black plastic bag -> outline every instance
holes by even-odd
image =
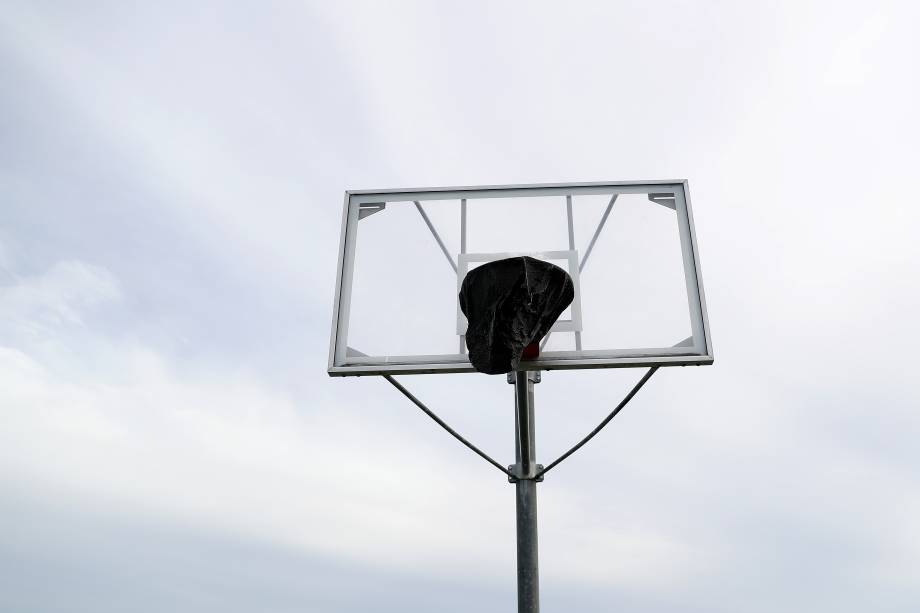
[[[459,296],[460,306],[469,323],[465,338],[471,362],[476,370],[489,374],[501,374],[517,369],[526,347],[541,340],[574,298],[574,286],[568,273],[558,266],[527,256],[521,256],[490,262],[470,271],[464,279]]]

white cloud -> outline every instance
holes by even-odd
[[[486,466],[469,462],[464,450],[423,421],[418,424],[425,437],[403,427],[421,419],[389,391],[381,406],[400,406],[400,420],[388,423],[377,409],[369,416],[364,405],[349,406],[316,397],[298,400],[247,371],[216,370],[207,364],[169,359],[133,341],[107,336],[104,330],[84,329],[94,310],[120,299],[119,283],[104,269],[78,261],[60,262],[42,274],[21,278],[0,294],[7,329],[37,331],[54,338],[52,349],[33,350],[33,339],[0,348],[0,400],[5,424],[0,434],[0,478],[6,490],[64,505],[182,523],[202,529],[373,564],[384,564],[424,573],[456,571],[487,581],[513,564],[510,486]],[[633,585],[633,589],[659,589],[690,568],[690,556],[676,535],[664,536],[649,525],[624,531],[608,528],[556,546],[570,564],[546,575],[563,581],[597,585]],[[547,500],[546,521],[565,523],[574,510],[564,500]],[[629,564],[610,564],[606,551],[629,551]],[[81,362],[103,365],[92,370],[60,359],[60,354],[79,355]],[[582,520],[603,527],[603,518],[583,511]],[[67,331],[75,326],[88,333],[73,337]]]
[[[271,51],[256,44],[217,56],[205,40],[226,35],[219,25],[190,15],[180,25],[154,7],[132,24],[136,40],[129,53],[107,49],[122,28],[117,15],[88,11],[83,27],[98,27],[114,37],[99,36],[96,45],[86,45],[79,29],[59,13],[19,5],[0,14],[0,29],[10,50],[76,111],[75,115],[112,143],[139,170],[133,179],[158,196],[164,205],[163,214],[176,219],[205,246],[219,236],[236,248],[227,258],[228,265],[246,269],[259,262],[259,273],[285,279],[316,279],[310,286],[326,283],[332,272],[310,265],[304,243],[321,244],[331,253],[337,238],[319,230],[338,216],[342,189],[332,190],[329,206],[316,206],[316,191],[304,191],[304,181],[341,170],[330,165],[340,153],[319,141],[325,126],[309,119],[327,110],[301,106],[300,98],[313,95],[312,83],[278,82],[262,71],[259,61]],[[308,9],[290,4],[282,14],[265,13],[266,27],[283,23],[288,28],[311,17]],[[164,32],[198,50],[193,54],[183,51],[165,56],[148,52],[159,45]],[[215,70],[215,64],[234,66],[233,70]],[[265,108],[265,98],[271,98],[271,112]],[[310,154],[322,148],[322,157]]]
[[[113,276],[104,268],[80,261],[70,260],[56,263],[48,270],[38,275],[16,278],[11,284],[0,286],[0,331],[25,334],[32,336],[53,334],[62,327],[83,325],[83,313],[103,304],[117,301],[122,297],[119,287]]]
[[[879,11],[857,24],[854,31],[847,36],[843,37],[831,54],[831,59],[824,78],[832,85],[857,87],[866,85],[873,80],[873,74],[882,58],[876,49],[890,33],[890,29],[887,17]]]
[[[510,486],[485,466],[456,462],[466,456],[437,431],[422,441],[381,419],[379,411],[367,417],[360,408],[297,405],[291,398],[242,373],[187,374],[142,347],[121,346],[122,370],[109,379],[76,380],[56,375],[24,353],[10,348],[0,349],[0,405],[4,406],[5,423],[0,439],[0,477],[8,490],[27,492],[61,504],[183,523],[201,529],[364,562],[426,573],[460,572],[486,581],[513,566]],[[611,582],[634,589],[659,589],[690,569],[686,547],[646,525],[646,533],[615,528],[594,529],[571,542],[556,542],[559,554],[572,562],[546,576],[581,584],[607,585]],[[544,522],[566,523],[574,509],[547,499]],[[582,509],[579,523],[603,527],[604,519]],[[611,564],[610,551],[629,554],[622,562]]]

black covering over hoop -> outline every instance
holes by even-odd
[[[490,262],[472,270],[464,278],[459,296],[460,307],[469,322],[465,337],[471,363],[478,371],[488,374],[503,374],[517,369],[525,349],[533,343],[539,342],[574,298],[573,281],[565,270],[550,263],[527,256],[519,256]]]

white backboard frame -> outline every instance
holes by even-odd
[[[676,210],[681,250],[685,275],[692,336],[672,347],[620,350],[556,351],[521,364],[527,370],[582,369],[663,366],[708,365],[714,360],[690,202],[688,181],[684,180],[542,184],[372,190],[351,190],[345,192],[328,369],[330,376],[346,376],[475,372],[465,353],[436,355],[392,356],[368,356],[348,347],[347,340],[358,219],[384,209],[387,201],[459,200],[465,204],[465,199],[506,198],[537,196],[557,196],[570,198],[577,195],[648,194],[649,200]],[[573,321],[578,316],[580,328],[580,307],[573,311]]]

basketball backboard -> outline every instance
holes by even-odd
[[[543,340],[539,357],[526,363],[527,370],[712,364],[713,359],[687,181],[646,181],[347,191],[345,197],[328,373],[336,376],[453,372],[474,372],[466,354],[464,335],[467,324],[456,299],[465,274],[484,262],[524,254],[553,263],[569,272],[575,286],[575,299]]]

